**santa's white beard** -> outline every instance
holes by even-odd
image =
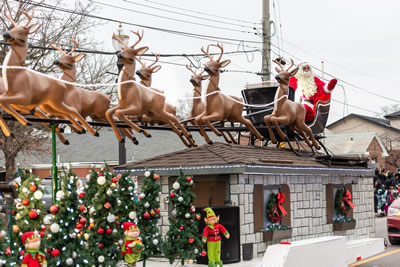
[[[314,80],[314,74],[313,76],[312,72],[304,72],[299,70],[300,74],[299,72],[295,77],[297,78],[298,87],[297,91],[298,90],[307,98],[309,98],[314,95],[317,91],[317,87]]]

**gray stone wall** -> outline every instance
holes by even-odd
[[[375,231],[373,207],[373,177],[326,175],[307,175],[269,174],[251,175],[242,174],[238,175],[231,175],[230,179],[231,185],[231,199],[234,205],[240,206],[241,254],[242,256],[242,244],[253,243],[253,257],[262,256],[265,252],[268,245],[273,244],[272,242],[263,242],[261,232],[254,232],[253,215],[253,190],[254,184],[273,185],[288,184],[290,189],[292,238],[284,241],[292,241],[334,235],[345,235],[349,239],[358,239],[371,237],[375,237]],[[337,231],[333,232],[333,225],[327,223],[326,197],[326,185],[330,183],[333,184],[345,184],[352,183],[353,197],[353,203],[357,206],[354,210],[354,219],[357,221],[355,229],[341,232]],[[247,179],[248,184],[244,184]]]

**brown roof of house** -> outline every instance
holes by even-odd
[[[310,166],[321,167],[325,166],[312,157],[297,157],[294,153],[287,149],[281,149],[239,145],[233,144],[215,143],[211,145],[208,144],[194,148],[190,148],[158,156],[148,159],[132,163],[125,164],[117,167],[121,168],[134,167],[156,167],[181,166],[213,165],[220,164],[261,164],[284,165]]]

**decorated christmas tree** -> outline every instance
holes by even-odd
[[[7,234],[4,228],[4,224],[2,219],[0,219],[0,266],[5,266],[5,265],[7,261],[6,253],[7,249],[9,246],[9,241],[7,237]]]
[[[142,253],[143,263],[144,267],[147,259],[152,256],[161,254],[162,248],[162,238],[157,224],[160,218],[160,209],[159,197],[161,193],[161,186],[159,182],[159,176],[152,171],[146,171],[145,175],[139,196],[139,200],[136,207],[138,224],[141,233],[140,236],[144,245],[144,248]]]
[[[95,180],[96,182],[97,191],[92,198],[89,198],[90,206],[87,207],[88,211],[89,229],[87,233],[84,233],[84,237],[88,242],[88,252],[90,256],[90,264],[97,266],[115,266],[116,262],[121,258],[121,253],[118,246],[118,242],[121,238],[116,221],[115,210],[117,207],[117,201],[116,190],[117,184],[112,181],[114,181],[112,173],[106,167],[104,171],[97,173],[92,172],[87,191],[85,198],[88,198],[91,194],[91,185]]]
[[[169,218],[170,226],[164,246],[164,254],[170,260],[171,265],[176,258],[180,259],[182,266],[187,259],[189,264],[193,263],[193,260],[203,252],[203,245],[200,237],[198,233],[198,221],[201,215],[195,214],[195,208],[192,204],[196,196],[192,191],[194,185],[193,178],[189,176],[186,177],[181,171],[179,176],[176,181],[170,193],[170,200],[174,207],[172,214],[172,218]]]
[[[79,207],[83,204],[81,199],[84,193],[80,192],[82,187],[82,183],[78,177],[70,171],[69,171],[61,177],[61,189],[56,194],[57,200],[57,204],[51,206],[50,211],[53,215],[52,223],[49,228],[48,239],[46,245],[47,250],[50,255],[47,257],[48,265],[51,266],[65,266],[69,265],[78,266],[84,266],[88,264],[88,256],[86,252],[82,230],[86,224],[86,218],[80,215]]]
[[[120,225],[125,222],[134,222],[137,217],[135,209],[136,205],[136,200],[137,196],[136,195],[135,184],[132,178],[130,177],[128,171],[122,174],[118,174],[114,179],[113,177],[115,183],[118,183],[117,191],[118,201],[117,199],[118,205],[115,210],[115,214],[118,218],[117,220],[117,224]],[[122,227],[119,227],[121,235],[123,235],[123,231]]]
[[[41,179],[28,172],[23,170],[19,170],[21,184],[18,188],[18,197],[15,202],[15,207],[12,212],[15,217],[13,217],[12,233],[10,248],[10,254],[12,255],[7,256],[7,266],[13,266],[20,263],[25,253],[25,249],[21,239],[22,234],[26,232],[37,232],[42,238],[44,235],[45,227],[42,225],[45,214],[43,199],[44,189],[41,185]],[[44,240],[41,241],[41,249],[42,253],[45,244]]]

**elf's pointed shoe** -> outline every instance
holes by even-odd
[[[216,265],[213,261],[209,261],[208,266],[209,267],[216,267]]]
[[[218,264],[219,267],[223,267],[223,263],[221,259],[220,261],[216,263],[216,267]]]

